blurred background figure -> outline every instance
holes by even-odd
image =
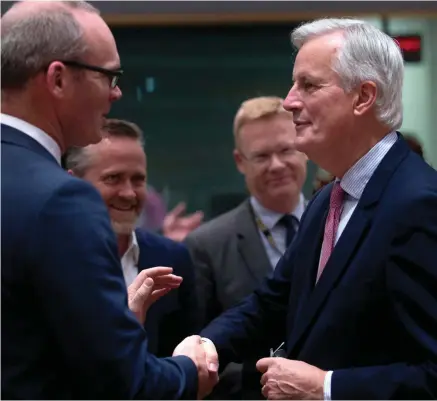
[[[321,168],[318,168],[313,182],[313,194],[314,194],[320,189],[334,180],[335,178],[332,174]]]
[[[146,188],[146,201],[143,209],[138,219],[137,223],[138,227],[152,231],[157,231],[161,229],[163,222],[168,211],[166,202],[163,196],[151,185],[147,183]]]
[[[180,202],[165,216],[162,225],[162,232],[164,236],[178,242],[184,241],[188,234],[200,226],[203,221],[204,215],[202,211],[197,211],[191,214],[183,216],[186,210],[186,205],[184,202]]]
[[[177,242],[182,242],[190,232],[199,227],[203,220],[205,214],[201,211],[197,211],[191,214],[185,215],[186,207],[185,202],[179,202],[171,211],[167,211],[167,206],[163,196],[159,193],[151,186],[147,184],[146,189],[146,200],[142,211],[137,222],[138,227],[155,232],[159,232],[166,237]]]
[[[276,97],[256,97],[243,102],[235,116],[234,123],[234,158],[238,171],[243,175],[250,195],[234,209],[209,221],[187,236],[186,241],[193,258],[197,275],[197,287],[201,309],[201,321],[204,326],[224,311],[239,302],[256,288],[264,277],[272,271],[294,237],[307,202],[301,190],[305,181],[307,160],[306,156],[294,149],[294,141],[296,134],[292,115],[282,107],[283,99]],[[246,361],[243,374],[240,365],[230,365],[221,377],[220,382],[210,397],[219,399],[234,399],[238,398],[255,399],[261,397],[258,374],[255,369],[255,362],[260,355],[254,355],[252,360]],[[264,351],[268,353],[269,347],[267,343]]]

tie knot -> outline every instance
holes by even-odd
[[[338,180],[334,185],[331,192],[330,199],[330,208],[337,208],[341,207],[343,202],[345,191],[341,188],[340,183]]]
[[[288,228],[294,228],[295,223],[297,226],[298,222],[298,221],[296,217],[292,215],[290,215],[286,214],[288,215],[283,215],[279,221],[277,222]]]

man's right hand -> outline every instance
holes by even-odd
[[[142,270],[128,288],[128,301],[130,310],[134,313],[142,326],[144,323],[146,318],[146,314],[151,305],[174,288],[178,288],[182,281],[182,277],[178,276],[172,274],[173,268],[159,266]]]
[[[210,394],[213,388],[218,382],[218,364],[215,359],[213,364],[208,358],[210,350],[205,350],[201,337],[195,335],[186,338],[175,348],[173,356],[183,355],[189,357],[193,361],[197,368],[198,372],[198,399],[203,399],[209,394]]]

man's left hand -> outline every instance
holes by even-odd
[[[287,399],[312,400],[324,400],[324,380],[327,372],[301,361],[291,360],[283,358],[263,358],[257,362],[256,367],[263,375],[261,379],[262,393],[268,400],[283,400]]]

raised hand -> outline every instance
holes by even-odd
[[[198,227],[199,227],[203,220],[204,215],[203,212],[199,211],[187,216],[182,216],[186,209],[186,206],[184,202],[181,202],[165,216],[163,223],[163,233],[166,237],[178,242],[182,242],[189,233]]]
[[[133,282],[128,288],[128,302],[130,310],[133,312],[141,324],[144,324],[147,312],[151,305],[174,288],[178,288],[183,278],[172,274],[173,269],[169,267],[152,267],[154,268],[145,269],[140,272]]]

